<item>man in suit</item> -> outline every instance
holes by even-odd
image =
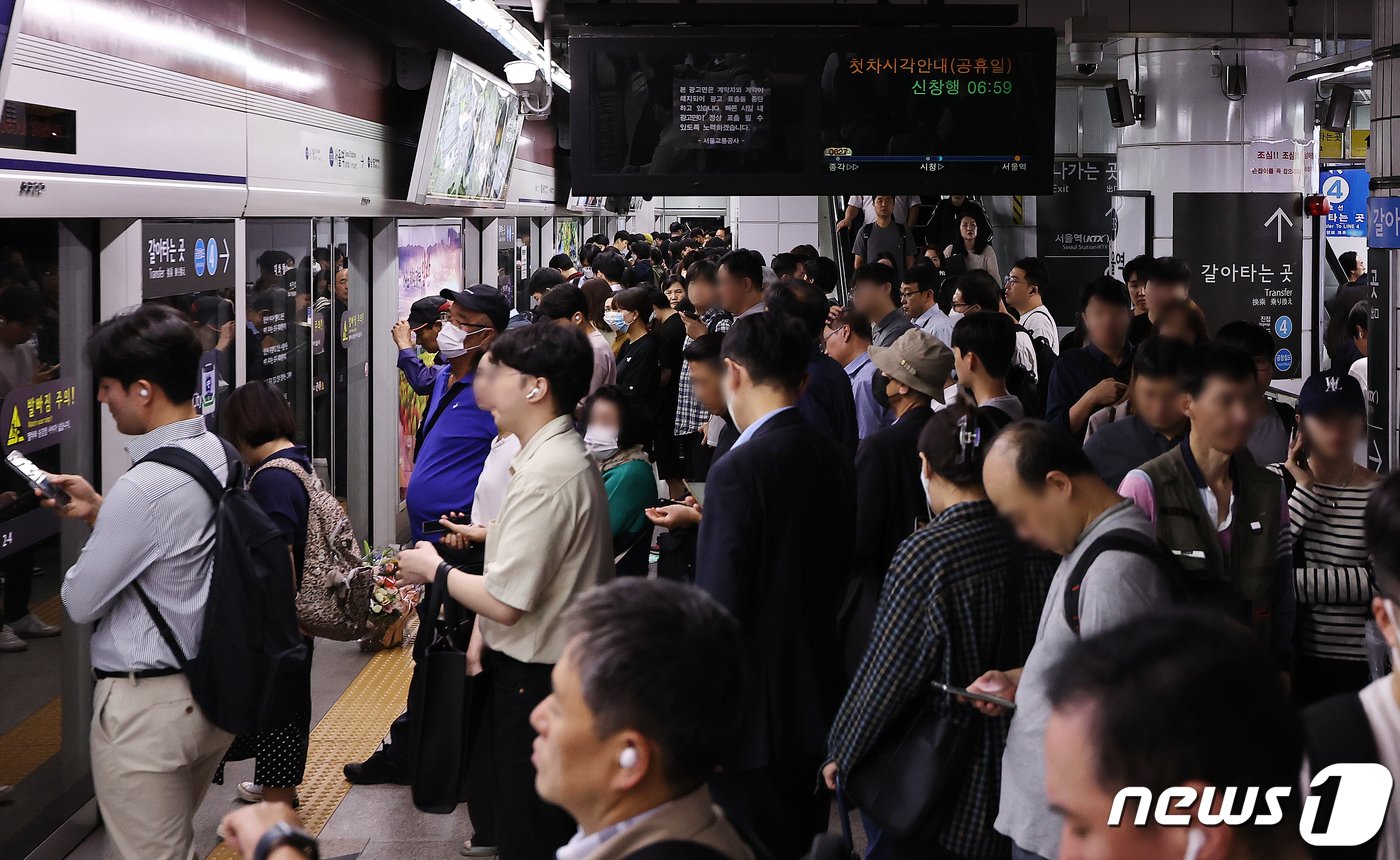
[[[887,568],[900,543],[916,529],[916,522],[929,519],[927,494],[922,482],[917,440],[933,413],[931,402],[944,403],[944,392],[954,362],[952,352],[935,337],[915,327],[905,332],[890,347],[870,347],[870,358],[877,369],[872,386],[877,399],[886,403],[895,421],[861,441],[855,460],[858,507],[855,525],[855,577],[850,584],[846,606],[842,615],[847,673],[853,675],[866,650]]]
[[[734,619],[709,596],[695,588],[661,580],[626,578],[597,588],[577,598],[563,620],[570,640],[552,675],[552,694],[530,715],[535,731],[536,790],[543,799],[563,807],[580,827],[558,856],[586,860],[621,860],[627,858],[711,857],[715,860],[752,860],[754,854],[713,802],[706,781],[737,736],[746,681],[744,644]]]
[[[773,286],[768,293],[768,313],[786,316],[799,322],[809,334],[807,378],[796,406],[803,419],[837,443],[853,459],[860,437],[852,384],[843,367],[820,349],[829,308],[825,294],[815,285],[802,280],[786,279]]]
[[[710,784],[717,802],[736,823],[755,835],[777,857],[800,857],[815,834],[826,829],[829,800],[814,793],[814,778],[825,754],[825,734],[842,696],[836,619],[852,557],[852,524],[855,518],[855,479],[851,460],[833,440],[806,423],[796,408],[810,354],[808,329],[786,315],[772,313],[738,318],[724,339],[725,391],[734,425],[742,431],[729,452],[712,466],[706,488],[705,514],[699,532],[696,583],[735,614],[749,649],[757,685],[746,701],[740,739]],[[811,515],[810,500],[820,500],[825,520],[842,527],[822,530]]]

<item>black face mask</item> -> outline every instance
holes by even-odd
[[[871,384],[873,397],[878,405],[887,410],[891,408],[887,390],[888,377],[881,371],[877,369],[873,374]]]

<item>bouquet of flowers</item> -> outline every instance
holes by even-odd
[[[373,570],[374,583],[370,598],[369,629],[361,643],[361,651],[372,651],[401,646],[405,629],[423,595],[423,586],[400,584],[397,579],[398,573],[397,546],[374,547],[365,542],[364,547],[363,563]]]

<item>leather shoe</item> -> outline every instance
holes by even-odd
[[[395,784],[402,785],[411,785],[411,779],[406,769],[393,763],[380,750],[361,763],[347,763],[343,769],[346,780],[355,785]]]

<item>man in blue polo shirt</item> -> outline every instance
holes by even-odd
[[[418,434],[415,464],[405,498],[413,540],[436,539],[437,535],[425,535],[422,527],[450,513],[471,511],[477,483],[497,429],[491,414],[477,406],[471,384],[478,364],[493,339],[509,324],[511,308],[499,289],[486,285],[476,285],[461,291],[443,290],[441,296],[452,303],[437,335],[438,357],[447,367],[435,377]],[[409,709],[391,725],[388,741],[365,762],[344,765],[346,779],[355,784],[408,783],[411,778],[410,740],[414,716]],[[416,666],[408,697],[409,704],[415,700],[421,677]],[[427,636],[415,642],[416,664],[422,665],[418,642],[425,648]]]
[[[497,288],[478,284],[463,291],[443,290],[442,297],[452,303],[438,336],[439,357],[448,367],[435,378],[419,430],[414,468],[405,497],[414,541],[424,539],[423,524],[434,523],[449,512],[470,512],[480,472],[497,430],[490,413],[477,407],[471,385],[477,364],[493,338],[509,325],[510,306]]]

